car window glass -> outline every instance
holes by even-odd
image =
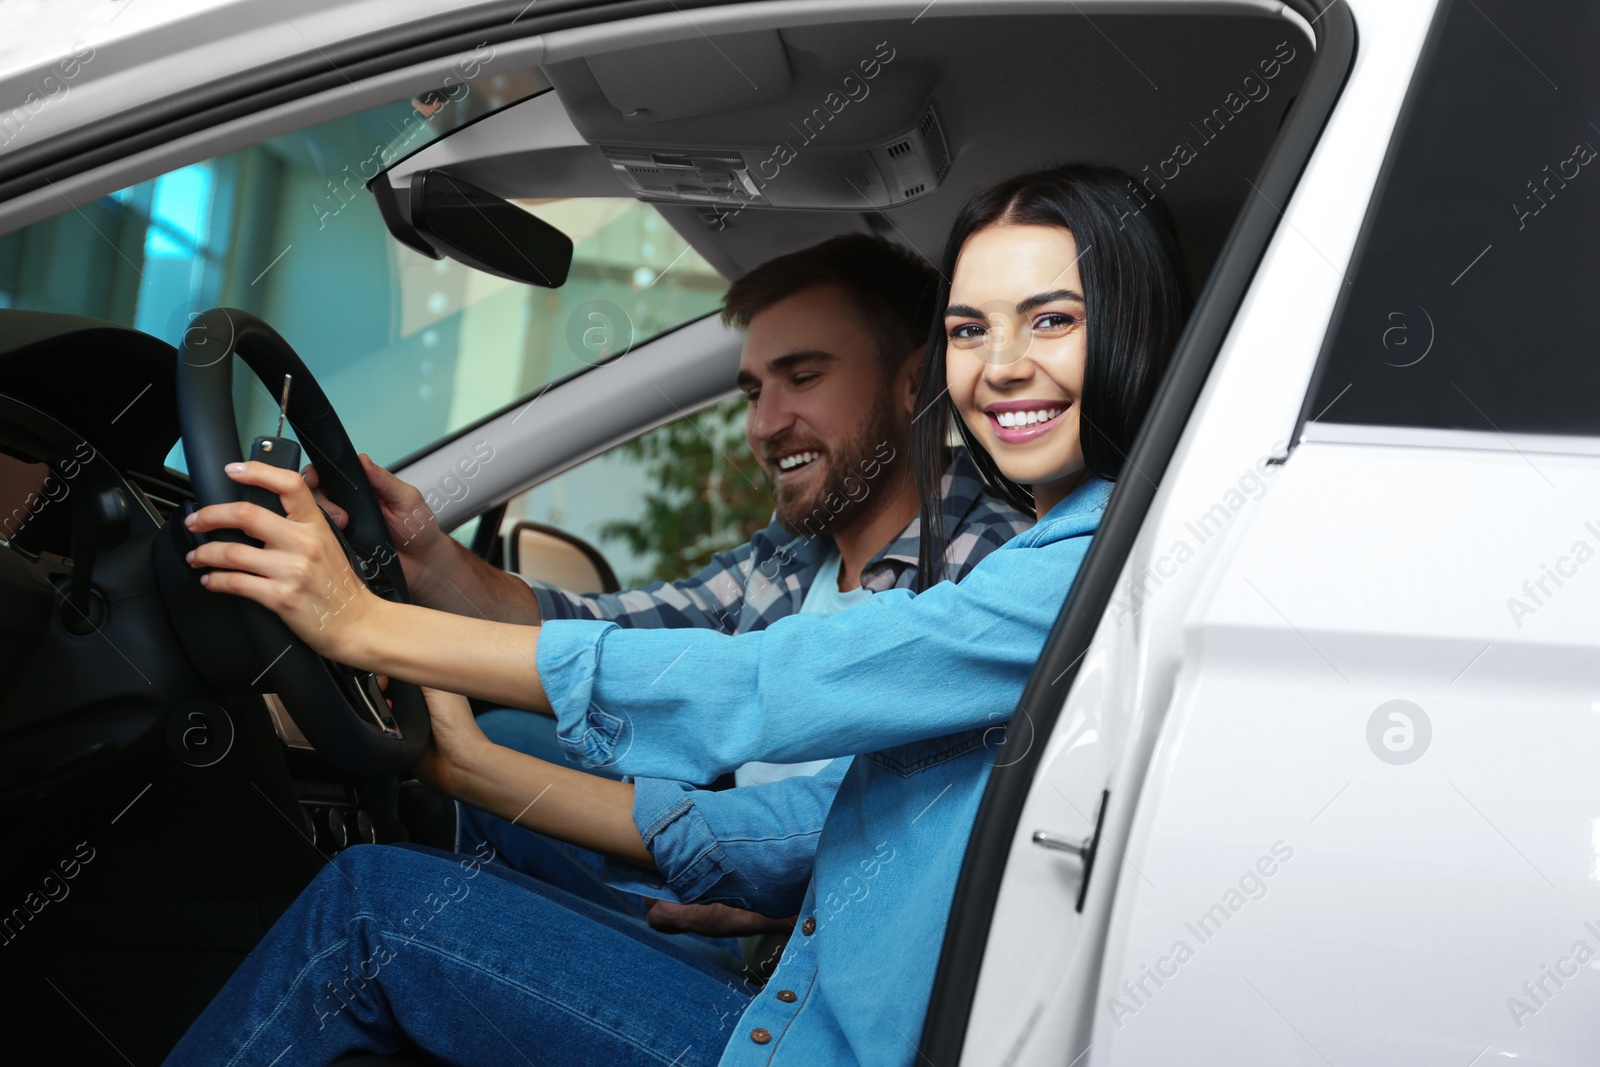
[[[624,589],[690,575],[705,567],[714,553],[732,550],[769,523],[774,505],[765,478],[751,455],[742,433],[746,401],[737,397],[657,429],[543,483],[508,502],[502,532],[525,519],[556,527],[588,542],[607,558]]]
[[[0,305],[76,314],[130,325],[176,345],[194,314],[217,305],[241,308],[265,319],[294,346],[329,394],[357,447],[388,465],[575,371],[716,309],[725,282],[650,206],[631,199],[531,201],[521,205],[567,232],[576,245],[568,284],[555,291],[520,285],[444,260],[431,260],[393,240],[363,182],[377,170],[435,138],[467,111],[517,94],[482,101],[459,84],[457,97],[435,93],[361,112],[171,172],[0,238]],[[277,398],[236,366],[235,403],[243,441],[273,427]],[[182,470],[180,450],[168,462]]]
[[[1599,7],[1584,3],[1477,0],[1443,5],[1431,53],[1425,56],[1348,281],[1305,413],[1311,420],[1513,433],[1600,434],[1600,361],[1594,357],[1592,296],[1600,274],[1600,120]]]

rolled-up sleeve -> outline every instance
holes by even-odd
[[[815,776],[800,776],[738,789],[710,792],[665,779],[636,779],[633,815],[643,840],[655,860],[663,884],[679,902],[718,902],[780,918],[798,912],[812,874],[817,841],[850,759],[835,760]]]
[[[1005,721],[1013,710],[1088,548],[1090,537],[1070,534],[1029,549],[1006,547],[989,555],[959,583],[943,583],[919,595],[899,588],[876,594],[856,609],[829,617],[803,615],[780,619],[764,630],[732,636],[702,631],[619,630],[594,623],[552,623],[540,633],[537,664],[558,721],[558,735],[574,758],[640,776],[705,782],[752,759],[792,763],[866,752]]]

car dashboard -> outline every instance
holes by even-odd
[[[274,803],[325,856],[349,844],[404,836],[393,819],[395,783],[362,783],[321,760],[295,724],[292,709],[272,693],[220,696],[206,687],[200,666],[171,653],[178,642],[156,596],[150,549],[137,551],[193,500],[188,478],[165,463],[180,435],[176,396],[176,349],[135,329],[71,316],[0,309],[0,756],[0,807],[28,811],[108,787],[162,759],[203,767],[235,750],[268,785]],[[73,578],[87,558],[92,572],[114,566],[121,600],[105,606],[98,581],[91,596],[94,627],[87,626],[74,598]]]

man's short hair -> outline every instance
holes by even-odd
[[[919,255],[880,237],[849,233],[767,261],[735,280],[723,296],[722,322],[745,330],[757,313],[778,302],[814,286],[833,283],[844,287],[876,336],[880,365],[891,376],[910,353],[927,341],[932,327],[938,276],[936,270]]]

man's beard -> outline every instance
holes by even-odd
[[[804,486],[789,487],[777,481],[771,472],[776,466],[771,458],[763,467],[774,495],[777,522],[792,534],[812,536],[845,528],[871,506],[873,498],[905,474],[907,459],[903,454],[908,433],[897,413],[880,407],[861,431],[821,454],[811,465],[823,467],[808,477]],[[782,438],[766,449],[768,456],[816,447],[814,443]]]

